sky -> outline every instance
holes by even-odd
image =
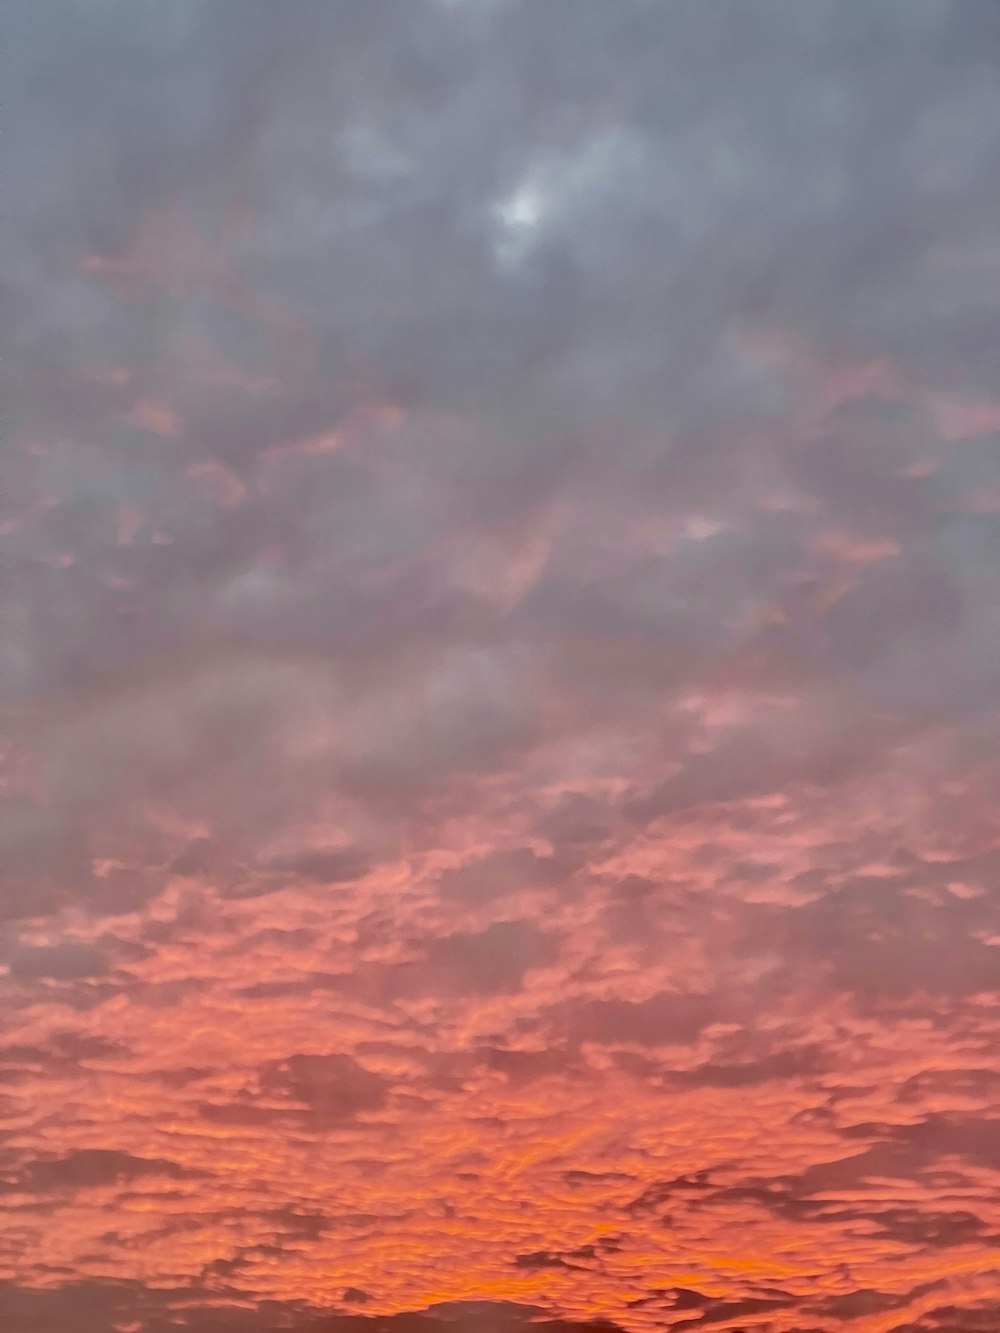
[[[748,1333],[985,1333],[1000,1326],[1000,911],[1000,3],[974,0],[10,0],[4,5],[6,374],[2,679],[6,796],[0,817],[0,1320],[5,1333]]]

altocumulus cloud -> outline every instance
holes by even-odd
[[[0,816],[0,1185],[0,1312],[16,1333],[236,1333],[518,1333],[711,1327],[973,1333],[997,1325],[997,1080],[993,1077],[1000,867],[1000,233],[1000,7],[991,0],[210,0],[9,0],[5,17],[7,241],[0,259],[8,294],[3,688],[10,795]]]

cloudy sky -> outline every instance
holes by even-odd
[[[997,1074],[1000,835],[1000,3],[971,0],[6,0],[4,24],[7,369],[3,689],[8,784],[0,831],[0,1321],[9,1333],[646,1333],[673,1328],[828,1333],[984,1333],[1000,1324],[1000,1079]]]

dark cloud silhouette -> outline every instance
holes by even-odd
[[[439,890],[445,896],[475,905],[524,890],[550,887],[559,883],[563,877],[559,861],[553,857],[540,857],[529,848],[515,848],[494,852],[479,859],[445,871],[439,879]]]
[[[150,1290],[136,1283],[73,1283],[47,1290],[21,1289],[6,1281],[0,1288],[0,1308],[17,1320],[24,1333],[39,1333],[57,1325],[56,1320],[73,1319],[80,1333],[102,1333],[110,1319],[122,1319],[138,1311],[150,1333],[163,1333],[178,1326],[172,1302],[181,1297],[187,1305],[181,1326],[211,1333],[236,1333],[237,1329],[255,1333],[275,1333],[292,1328],[297,1333],[474,1333],[519,1333],[530,1328],[547,1333],[617,1333],[614,1323],[598,1320],[579,1321],[542,1318],[539,1308],[511,1303],[460,1303],[433,1306],[424,1311],[385,1317],[345,1313],[314,1314],[292,1303],[265,1301],[256,1312],[197,1303],[209,1295],[208,1291],[189,1288]],[[343,1300],[354,1304],[359,1298],[355,1288],[345,1291]]]
[[[642,1001],[608,1000],[590,1000],[578,1005],[567,1004],[563,1012],[562,1021],[568,1034],[575,1040],[600,1042],[605,1044],[632,1043],[649,1046],[664,1045],[690,1041],[712,1018],[712,1002],[710,997],[669,992],[662,992]]]
[[[386,1094],[384,1082],[348,1056],[297,1054],[269,1066],[262,1072],[261,1085],[265,1092],[280,1092],[292,1100],[304,1102],[309,1108],[325,1117],[335,1119],[362,1111],[377,1109],[384,1103]]]
[[[129,1153],[110,1149],[81,1149],[62,1157],[40,1157],[15,1167],[12,1177],[8,1178],[8,1191],[33,1193],[60,1192],[73,1193],[80,1189],[100,1188],[149,1176],[159,1176],[171,1179],[182,1178],[188,1173],[175,1162],[136,1157]]]
[[[13,976],[20,980],[52,979],[70,981],[103,976],[109,971],[109,962],[103,953],[95,947],[82,942],[67,941],[53,946],[19,946],[9,955],[9,965]]]
[[[528,970],[544,963],[550,954],[545,935],[528,921],[499,921],[476,933],[461,933],[432,941],[427,954],[428,984],[457,988],[461,992],[477,992],[506,991],[518,988]]]

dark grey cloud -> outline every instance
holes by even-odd
[[[358,1116],[381,1110],[388,1100],[389,1086],[386,1080],[366,1068],[351,1056],[340,1053],[325,1054],[297,1053],[267,1063],[258,1071],[256,1086],[244,1089],[236,1099],[228,1102],[204,1102],[197,1108],[199,1117],[212,1123],[241,1128],[276,1126],[294,1127],[299,1126],[319,1130],[354,1120]]]
[[[8,962],[12,975],[19,980],[29,981],[41,979],[48,979],[72,981],[103,976],[109,971],[109,964],[105,955],[100,949],[85,943],[68,941],[54,946],[35,946],[21,945],[15,948],[9,956]]]
[[[507,1303],[456,1303],[431,1306],[425,1311],[386,1316],[369,1316],[347,1312],[317,1314],[294,1302],[264,1301],[253,1313],[236,1305],[219,1307],[217,1294],[206,1286],[150,1289],[137,1282],[71,1282],[46,1290],[21,1288],[7,1281],[0,1286],[0,1311],[19,1321],[17,1327],[25,1333],[43,1333],[72,1319],[79,1333],[105,1333],[109,1321],[126,1319],[138,1312],[148,1333],[164,1333],[179,1326],[204,1333],[280,1333],[283,1329],[301,1333],[521,1333],[528,1328],[546,1333],[617,1333],[617,1327],[609,1321],[582,1321],[547,1319],[537,1307]],[[355,1289],[348,1288],[342,1299],[349,1307],[359,1301]],[[178,1300],[186,1307],[179,1317],[174,1307]]]
[[[178,1180],[186,1175],[185,1169],[173,1161],[139,1157],[127,1152],[109,1149],[80,1149],[64,1157],[48,1156],[13,1164],[13,1172],[6,1180],[6,1191],[18,1193],[73,1193],[81,1189],[99,1188],[151,1176]]]
[[[544,933],[529,921],[499,921],[480,932],[450,935],[433,940],[428,947],[425,972],[429,990],[456,988],[461,994],[501,992],[519,989],[528,969],[543,965],[551,955],[551,947]]]
[[[771,1082],[776,1079],[797,1078],[813,1074],[822,1064],[822,1053],[817,1047],[780,1051],[768,1056],[733,1064],[707,1063],[691,1071],[675,1072],[666,1076],[667,1081],[681,1085],[728,1088],[735,1088]]]
[[[1000,1313],[1000,1304],[995,1301],[987,1301],[970,1306],[942,1305],[928,1312],[916,1320],[902,1322],[892,1328],[891,1333],[944,1333],[949,1329],[959,1327],[972,1333],[984,1333],[995,1325],[996,1320]]]
[[[128,1047],[97,1036],[88,1036],[78,1032],[67,1031],[54,1034],[46,1044],[35,1044],[11,1042],[0,1047],[0,1082],[30,1077],[37,1073],[62,1077],[74,1074],[78,1077],[85,1077],[93,1062],[115,1061],[127,1057],[129,1053]]]
[[[988,1208],[985,1197],[976,1189],[975,1177],[995,1161],[998,1136],[997,1120],[936,1114],[909,1126],[857,1126],[850,1132],[871,1142],[863,1151],[808,1167],[800,1175],[710,1189],[707,1181],[701,1183],[699,1204],[710,1207],[740,1201],[775,1213],[800,1225],[831,1225],[864,1220],[876,1235],[929,1251],[962,1244],[989,1231],[989,1222],[975,1211],[975,1207]],[[951,1162],[950,1182],[966,1188],[973,1208],[929,1208],[907,1202],[907,1186],[931,1171],[945,1172]],[[655,1207],[675,1195],[675,1184],[649,1190],[631,1206],[643,1210]],[[897,1189],[896,1198],[886,1190]]]
[[[266,1093],[278,1093],[294,1102],[304,1103],[310,1110],[326,1119],[333,1120],[380,1108],[386,1101],[386,1083],[348,1056],[336,1054],[328,1055],[297,1054],[267,1067],[261,1075],[261,1088]]]
[[[664,991],[640,1001],[614,999],[585,1001],[579,1004],[568,1002],[559,1012],[557,1024],[573,1041],[590,1041],[610,1045],[637,1043],[646,1047],[690,1042],[714,1017],[714,1004],[711,996]]]
[[[564,878],[566,867],[555,857],[538,856],[531,848],[523,847],[497,851],[443,872],[438,881],[438,889],[446,898],[474,904],[484,903],[527,889],[539,889],[558,884]]]
[[[398,670],[413,679],[412,643],[422,635],[488,645],[498,666],[477,685],[475,654],[435,655],[428,670],[469,680],[468,715],[454,698],[413,743],[337,763],[338,778],[356,798],[406,806],[435,772],[491,764],[538,733],[527,701],[496,654],[497,641],[528,639],[525,662],[593,707],[627,715],[626,697],[645,702],[729,654],[754,606],[781,601],[790,569],[810,563],[808,521],[765,519],[736,488],[751,464],[801,488],[856,532],[907,536],[916,546],[895,567],[865,575],[829,614],[826,652],[810,660],[793,634],[766,652],[813,674],[854,673],[879,707],[943,705],[941,684],[961,662],[964,689],[947,689],[949,710],[995,693],[987,588],[927,541],[943,526],[926,498],[928,479],[900,475],[927,433],[894,426],[881,404],[840,415],[815,446],[778,452],[675,437],[692,413],[717,412],[732,379],[729,419],[743,421],[760,388],[731,335],[742,320],[786,324],[806,296],[829,321],[844,302],[871,300],[870,269],[886,280],[892,266],[870,256],[853,282],[818,259],[834,247],[878,252],[879,235],[910,236],[899,220],[923,194],[950,200],[938,227],[950,235],[955,208],[986,197],[995,165],[985,117],[973,115],[994,32],[973,43],[968,9],[930,8],[921,23],[896,6],[881,26],[817,5],[807,23],[721,6],[718,18],[633,5],[568,27],[510,4],[485,21],[430,5],[372,15],[296,4],[278,27],[264,8],[241,14],[239,43],[224,40],[227,11],[191,7],[176,27],[138,10],[102,49],[109,19],[70,6],[70,33],[57,42],[22,15],[16,33],[34,53],[21,76],[29,95],[75,109],[68,135],[99,137],[109,107],[132,128],[105,138],[121,159],[112,197],[87,184],[89,207],[115,213],[120,238],[94,237],[93,254],[127,257],[144,214],[177,205],[201,220],[212,265],[225,264],[211,228],[230,206],[255,213],[239,268],[310,324],[313,346],[294,375],[282,359],[283,332],[249,358],[207,317],[202,294],[121,303],[161,331],[145,359],[172,356],[190,326],[253,374],[281,381],[265,402],[183,403],[197,365],[176,360],[141,392],[166,388],[181,417],[167,463],[134,442],[83,441],[88,450],[16,473],[27,492],[71,490],[23,549],[25,680],[54,671],[53,683],[105,679],[182,641],[200,653],[206,623],[220,627],[233,652],[316,651],[352,664],[361,645],[398,654]],[[445,521],[455,534],[530,521],[551,503],[600,493],[605,526],[627,525],[648,508],[710,504],[731,529],[669,556],[645,556],[591,580],[578,578],[581,537],[568,539],[514,621],[500,621],[488,598],[451,585],[429,555]],[[183,467],[211,457],[229,461],[340,426],[352,401],[331,389],[330,365],[360,360],[383,396],[410,404],[413,418],[369,456],[291,459],[269,470],[233,512],[182,480]],[[909,136],[902,108],[930,100],[925,68],[933,54],[942,121],[970,145],[953,180],[922,173],[920,141],[878,185],[892,205],[878,232],[863,224],[873,199],[863,143],[876,108]],[[225,720],[228,704],[205,701],[215,717],[203,740],[151,772],[109,751],[133,788],[159,796],[197,773],[254,772],[276,745],[266,721]],[[801,244],[815,282],[747,300],[723,264],[736,222],[745,236],[729,261],[745,273],[758,253],[785,267]],[[579,294],[552,351],[525,363],[512,353],[558,304],[544,275],[554,265]],[[115,548],[113,509],[133,502],[169,544]],[[102,282],[74,275],[25,227],[54,302],[66,284],[97,296]],[[501,264],[495,250],[504,227],[528,227],[542,253]],[[325,58],[360,60],[374,92],[331,76]],[[197,106],[220,130],[210,170],[192,128]],[[169,716],[176,680],[141,699],[142,710]],[[713,72],[715,42],[734,55],[725,97]],[[937,263],[934,228],[911,241],[918,263]],[[625,110],[609,130],[601,106],[609,79]],[[55,573],[43,558],[68,544],[78,554],[75,567]],[[611,410],[613,423],[587,440],[566,411],[597,422]],[[103,424],[114,404],[91,388],[88,415]],[[635,442],[619,418],[638,414],[655,435]],[[648,56],[659,41],[677,67],[669,80]],[[76,40],[99,57],[63,70]],[[127,714],[101,717],[100,733],[133,726]],[[163,241],[183,270],[187,234]],[[291,802],[313,778],[293,762]],[[722,154],[717,164],[696,150],[700,133]],[[953,374],[954,330],[938,340]],[[846,311],[839,336],[865,340]],[[158,739],[142,735],[136,749],[164,755]],[[871,51],[893,52],[892,81]],[[117,73],[91,98],[103,62]],[[420,363],[397,373],[398,347]],[[264,555],[278,546],[286,563],[269,568]],[[474,404],[477,423],[448,418]],[[542,192],[517,211],[518,189]],[[240,658],[223,656],[227,684]],[[400,703],[420,706],[407,683]]]

